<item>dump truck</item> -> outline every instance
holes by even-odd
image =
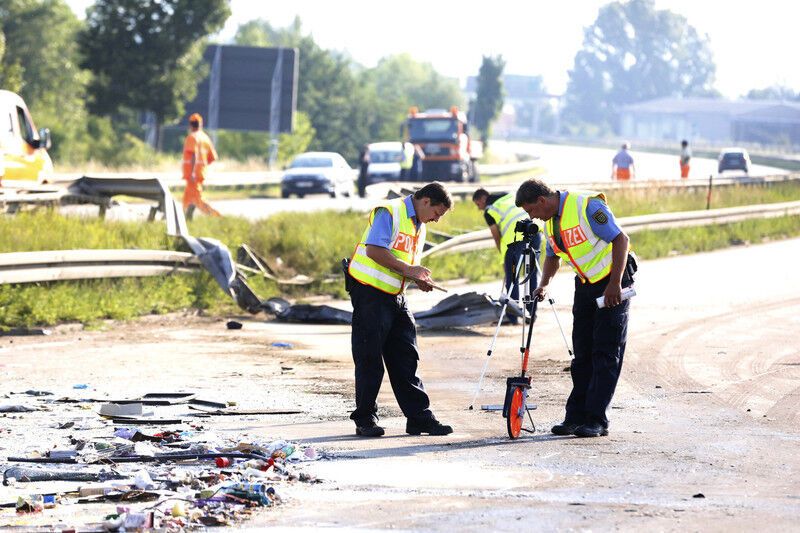
[[[51,144],[50,131],[45,128],[37,131],[27,106],[21,96],[6,90],[0,90],[0,179],[13,180],[35,180],[39,182],[46,182],[51,179],[53,171],[53,164],[47,151]]]
[[[478,178],[476,162],[482,155],[481,144],[470,137],[469,126],[466,114],[454,106],[449,111],[445,110],[433,109],[421,112],[415,107],[410,108],[407,120],[404,126],[404,140],[420,146],[425,155],[422,165],[422,181],[438,180],[442,181],[475,182]]]

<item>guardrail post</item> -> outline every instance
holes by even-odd
[[[709,178],[707,196],[707,205],[705,209],[710,210],[712,191],[713,174],[709,174]]]

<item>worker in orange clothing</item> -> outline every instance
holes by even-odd
[[[202,129],[203,118],[199,113],[193,113],[189,118],[189,132],[184,142],[183,159],[183,178],[186,182],[183,200],[183,208],[187,218],[191,220],[195,206],[199,208],[203,213],[213,216],[220,216],[222,215],[202,199],[203,184],[205,180],[207,167],[217,159],[217,154],[209,137]]]
[[[626,181],[633,178],[635,170],[633,158],[629,153],[630,144],[626,142],[622,144],[620,151],[615,156],[612,161],[612,174],[611,179],[614,180]]]
[[[690,161],[692,156],[690,148],[688,146],[688,140],[682,140],[681,145],[680,162],[680,166],[681,178],[685,179],[688,178],[690,169]]]

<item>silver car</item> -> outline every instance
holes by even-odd
[[[306,152],[295,157],[283,175],[281,182],[281,197],[286,198],[293,194],[300,198],[308,194],[327,194],[334,198],[338,196],[350,196],[353,190],[355,176],[354,171],[340,154],[333,152]]]

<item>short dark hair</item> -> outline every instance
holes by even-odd
[[[489,194],[487,190],[483,188],[478,188],[473,194],[472,198],[473,202],[482,198],[488,197],[490,195]]]
[[[688,141],[686,140],[682,140],[681,145],[684,146],[688,146]]]
[[[520,208],[524,204],[533,203],[540,197],[546,197],[551,195],[555,192],[551,188],[539,179],[529,179],[521,184],[516,193],[515,205]]]
[[[414,193],[414,198],[420,200],[423,198],[429,198],[431,202],[431,206],[444,205],[449,209],[452,207],[452,197],[442,183],[438,182],[431,182],[421,188]]]

